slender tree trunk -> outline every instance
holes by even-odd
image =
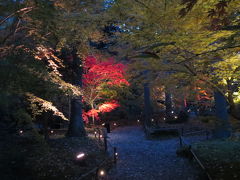
[[[83,119],[82,114],[82,96],[78,96],[80,97],[73,97],[71,101],[71,109],[70,122],[67,134],[65,134],[69,137],[82,137],[86,136],[86,131],[85,131]],[[73,59],[72,69],[73,73],[73,84],[77,86],[82,87],[82,73],[83,73],[81,60],[78,58],[76,49],[75,51],[74,49],[72,53]]]
[[[43,112],[42,116],[43,118],[43,132],[45,141],[48,141],[49,139],[48,123],[48,121],[49,116],[48,112]]]
[[[152,112],[151,106],[150,91],[149,85],[150,84],[146,83],[144,85],[144,123],[145,125],[149,125],[150,124],[150,120]]]
[[[218,119],[217,123],[216,121],[216,126],[214,132],[215,139],[216,138],[226,138],[230,136],[231,134],[231,128],[229,120],[229,115],[227,111],[227,102],[224,96],[221,92],[217,91],[214,92],[215,106],[216,112],[216,116]]]
[[[94,115],[92,115],[92,119],[93,127],[95,124],[95,120]],[[91,105],[91,109],[93,110],[94,109],[94,105],[92,103]]]
[[[166,89],[165,94],[165,108],[166,120],[171,120],[172,118],[172,113],[171,115],[172,111],[172,102],[171,95]]]

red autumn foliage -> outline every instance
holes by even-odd
[[[104,83],[110,85],[115,85],[120,86],[126,84],[124,85],[129,85],[128,81],[126,80],[124,76],[125,72],[125,65],[121,63],[115,63],[113,59],[111,58],[107,59],[106,61],[102,61],[92,56],[90,56],[86,58],[85,63],[85,72],[86,72],[83,77],[83,85],[86,86],[96,86],[96,87],[101,85]]]
[[[94,107],[94,103],[97,99],[101,99],[101,90],[115,86],[120,87],[125,85],[128,86],[129,84],[127,80],[125,78],[125,70],[126,68],[124,64],[120,63],[116,63],[113,58],[105,59],[107,60],[102,60],[101,58],[97,58],[93,56],[88,56],[85,60],[84,66],[83,85],[83,90],[85,91],[84,100],[84,101],[92,107]],[[98,109],[92,109],[87,112],[84,113],[84,118],[85,122],[89,122],[88,121],[87,117],[92,117],[97,120],[99,119],[99,113],[111,112],[111,111],[120,106],[117,101],[112,100],[114,101],[104,103],[100,105]]]

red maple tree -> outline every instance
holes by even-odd
[[[109,112],[118,107],[119,107],[119,105],[117,101],[113,100],[109,102],[105,102],[102,104],[97,108],[96,101],[102,98],[101,96],[103,95],[103,90],[105,90],[114,86],[117,87],[128,86],[129,84],[125,77],[125,72],[126,68],[124,64],[120,63],[116,63],[113,58],[105,59],[97,58],[93,56],[88,56],[85,60],[84,66],[83,85],[83,90],[84,94],[83,98],[85,103],[89,105],[92,109],[84,113],[85,121],[88,121],[86,117],[92,117],[93,123],[93,125],[95,120],[99,119],[99,113]]]

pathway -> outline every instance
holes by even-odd
[[[198,167],[194,167],[194,164],[189,161],[188,159],[179,157],[176,154],[176,150],[179,145],[178,138],[167,139],[163,140],[147,140],[143,131],[141,127],[135,126],[130,127],[123,127],[116,130],[109,134],[109,140],[113,145],[117,147],[119,158],[117,164],[109,173],[107,179],[112,180],[178,180],[199,180],[200,173]]]

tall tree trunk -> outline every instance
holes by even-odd
[[[172,102],[171,95],[166,89],[165,94],[165,105],[166,109],[165,107],[166,120],[171,120],[172,118]]]
[[[214,92],[215,106],[216,112],[216,116],[218,119],[217,123],[216,121],[216,126],[214,132],[214,137],[217,138],[226,138],[230,136],[231,134],[231,128],[229,120],[229,115],[227,111],[227,102],[224,96],[221,92],[217,91]]]
[[[48,122],[49,116],[48,112],[43,112],[42,116],[43,120],[43,132],[45,141],[48,141],[49,139],[49,137],[48,124],[49,120]]]
[[[68,137],[81,137],[86,136],[86,132],[84,126],[82,115],[82,98],[81,96],[78,98],[72,98],[71,103],[71,115],[70,122],[67,134]]]
[[[73,97],[71,101],[71,109],[70,122],[67,134],[65,134],[69,137],[82,137],[86,136],[86,131],[85,131],[83,119],[82,114],[82,96],[78,96],[80,97]],[[72,67],[73,77],[73,84],[77,86],[82,87],[82,73],[83,73],[81,60],[78,58],[77,54],[77,50],[74,49],[72,53],[73,61]]]
[[[145,83],[144,86],[144,125],[148,125],[150,124],[150,120],[152,112],[151,107],[150,92],[149,84],[147,83]]]

